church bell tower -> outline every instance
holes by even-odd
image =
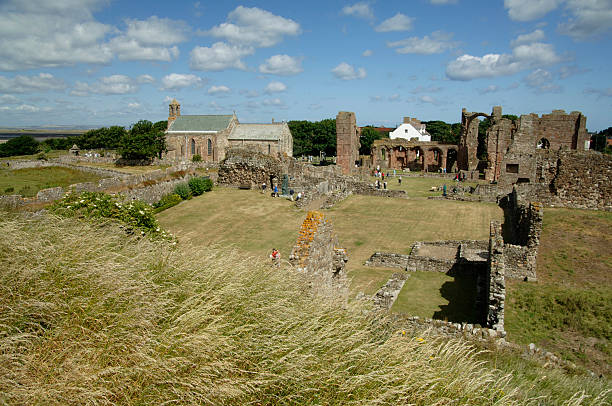
[[[175,121],[178,116],[180,116],[180,105],[176,99],[173,99],[169,105],[169,107],[168,128],[170,128],[171,124]]]

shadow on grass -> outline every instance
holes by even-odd
[[[448,300],[448,304],[439,306],[440,310],[435,312],[433,318],[458,323],[463,322],[475,324],[481,323],[478,300],[477,278],[475,272],[462,272],[452,269],[446,274],[453,277],[453,281],[445,282],[440,288],[440,293],[442,297]]]

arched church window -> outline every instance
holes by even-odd
[[[212,147],[212,142],[209,138],[207,141],[207,151],[208,155],[212,155],[213,148]]]
[[[191,153],[193,156],[196,152],[196,144],[194,139],[191,139]]]

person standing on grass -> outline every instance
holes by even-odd
[[[261,187],[262,187],[262,193],[266,194],[265,193],[266,188],[266,184],[264,181]]]
[[[278,189],[277,185],[274,186],[273,195],[274,197],[278,197]]]
[[[401,185],[402,179],[401,174],[398,179],[398,184]]]
[[[277,266],[281,265],[280,264],[280,260],[281,256],[279,251],[275,248],[274,247],[270,256],[271,259],[273,264]]]

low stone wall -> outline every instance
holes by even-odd
[[[301,227],[298,239],[289,257],[290,263],[296,267],[298,271],[303,272],[310,280],[314,290],[318,293],[339,297],[346,301],[348,297],[348,284],[344,267],[348,259],[345,249],[338,247],[338,242],[331,223],[321,212],[309,211]]]
[[[504,244],[503,253],[504,253],[505,273],[505,277],[509,278],[520,279],[527,281],[537,281],[536,269],[535,267],[537,251],[535,253],[527,247],[509,244]]]
[[[30,166],[31,167],[60,166],[102,174],[120,175],[101,179],[97,182],[88,182],[73,184],[66,188],[58,187],[40,190],[35,198],[24,198],[18,195],[0,196],[0,207],[12,209],[31,203],[48,203],[62,198],[65,193],[73,192],[78,193],[85,191],[94,192],[108,192],[117,193],[130,200],[135,199],[142,200],[150,204],[157,202],[165,194],[172,193],[176,184],[187,180],[196,175],[191,165],[180,165],[162,170],[162,169],[140,174],[129,175],[124,173],[103,169],[85,167],[47,162],[40,165]]]
[[[411,275],[405,272],[394,273],[384,286],[374,295],[373,299],[375,307],[382,310],[386,310],[390,309],[397,298],[406,281]]]
[[[376,252],[363,264],[367,266],[378,267],[395,268],[402,269],[407,269],[410,260],[410,256],[401,254],[391,253]]]

